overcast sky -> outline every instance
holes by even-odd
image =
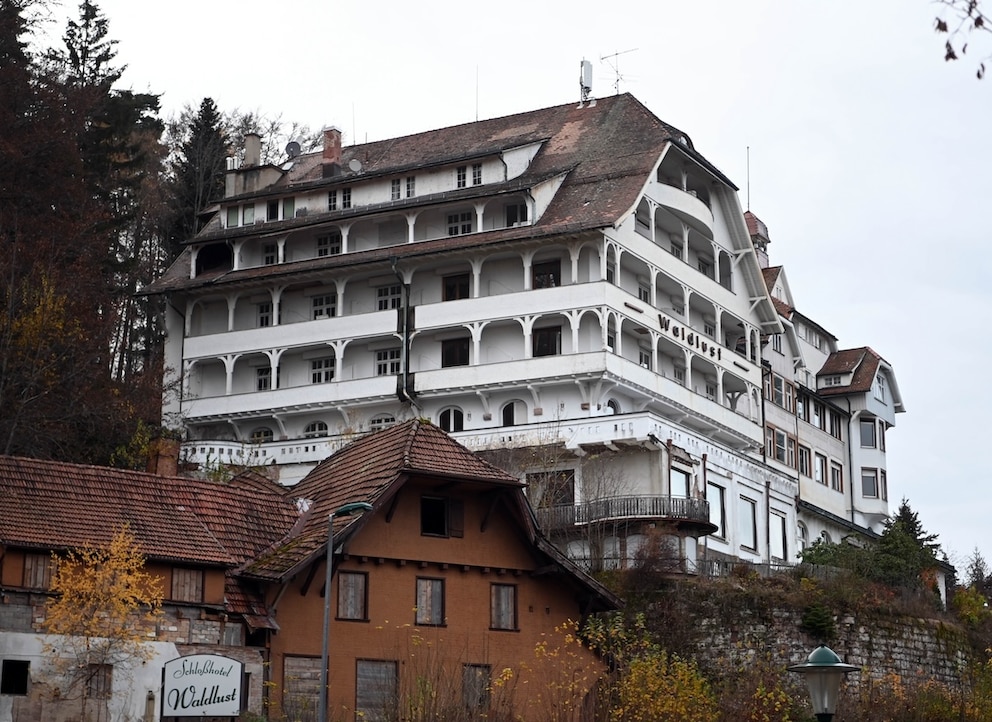
[[[769,225],[771,263],[785,265],[798,309],[837,336],[842,348],[870,345],[893,365],[907,411],[888,436],[890,506],[906,496],[927,530],[937,534],[952,562],[962,569],[976,546],[992,564],[992,526],[984,410],[992,406],[992,390],[983,380],[992,349],[991,235],[992,79],[974,78],[981,50],[992,54],[992,33],[974,40],[971,57],[947,65],[932,21],[940,8],[931,0],[720,0],[573,2],[329,2],[325,0],[172,0],[168,3],[98,0],[109,21],[127,87],[161,94],[165,116],[211,96],[222,110],[251,110],[312,126],[338,125],[348,142],[376,140],[578,100],[579,62],[593,61],[595,97],[625,90],[691,137],[696,148],[740,186],[741,201]],[[75,2],[55,11],[57,39]]]

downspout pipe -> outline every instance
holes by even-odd
[[[419,409],[409,382],[410,372],[410,353],[411,337],[410,320],[411,316],[410,299],[410,286],[398,269],[397,258],[391,257],[391,267],[394,274],[400,282],[403,292],[402,304],[399,310],[399,323],[402,337],[401,354],[401,371],[397,394],[401,401],[409,403],[415,408]]]

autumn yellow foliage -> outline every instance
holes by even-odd
[[[93,677],[102,669],[113,668],[113,674],[118,680],[126,674],[130,665],[147,659],[150,651],[142,642],[160,612],[162,596],[161,581],[145,570],[145,559],[138,549],[130,529],[125,526],[118,530],[106,547],[90,546],[53,556],[54,571],[51,584],[52,595],[47,604],[44,631],[51,635],[45,650],[51,661],[52,682],[62,697],[78,697],[84,700],[94,692]]]

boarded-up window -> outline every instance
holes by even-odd
[[[484,718],[489,709],[491,668],[489,665],[463,664],[463,700],[465,708],[473,713],[473,717]]]
[[[356,718],[369,722],[382,722],[395,719],[398,707],[397,688],[398,667],[396,661],[356,660]]]
[[[204,581],[203,570],[179,567],[174,567],[172,573],[172,579],[170,599],[176,601],[199,603],[203,601]]]
[[[89,664],[86,682],[88,698],[97,699],[110,699],[112,690],[113,665],[109,664]]]
[[[418,578],[416,582],[416,612],[415,617],[417,625],[431,625],[438,626],[444,624],[444,579]]]
[[[286,655],[283,664],[283,697],[282,702],[283,712],[292,720],[309,720],[316,719],[319,702],[320,680],[320,658],[310,657],[298,657]]]
[[[516,586],[505,584],[491,584],[491,628],[505,630],[516,630]]]
[[[337,615],[339,619],[359,620],[363,621],[367,620],[367,574],[354,572],[340,572],[338,576],[338,596]]]
[[[52,559],[49,554],[35,553],[25,553],[23,586],[28,588],[37,589],[49,589],[51,580]]]

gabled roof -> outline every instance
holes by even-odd
[[[516,478],[486,462],[453,440],[442,430],[428,422],[412,420],[363,437],[347,445],[320,464],[298,484],[287,491],[293,497],[304,501],[307,511],[296,526],[278,543],[245,566],[245,573],[251,576],[281,579],[292,575],[301,566],[324,553],[327,539],[327,520],[331,512],[350,502],[363,501],[376,508],[391,497],[408,477],[417,474],[522,490],[522,483]],[[335,517],[335,535],[357,520],[350,517]]]
[[[284,581],[326,555],[328,516],[345,504],[360,501],[372,504],[373,510],[362,517],[334,517],[334,546],[362,528],[364,518],[380,511],[410,477],[425,476],[478,486],[482,489],[504,489],[507,508],[521,527],[534,552],[550,564],[545,573],[557,573],[556,580],[580,590],[589,609],[618,608],[620,600],[581,570],[540,535],[521,481],[483,460],[428,421],[414,419],[362,437],[346,446],[324,461],[287,493],[309,504],[307,512],[284,538],[244,566],[242,573],[244,577]]]
[[[134,535],[140,552],[150,559],[184,563],[231,567],[280,536],[295,516],[292,504],[275,489],[263,490],[254,482],[226,484],[95,466],[0,456],[0,544],[30,549],[57,550],[107,544],[125,523]]]
[[[889,379],[895,410],[901,413],[904,409],[891,367],[879,354],[869,347],[862,347],[837,351],[831,354],[817,374],[817,377],[836,375],[853,374],[849,384],[822,388],[818,392],[823,396],[840,396],[855,393],[861,394],[870,392],[876,377],[880,371],[885,372]]]

